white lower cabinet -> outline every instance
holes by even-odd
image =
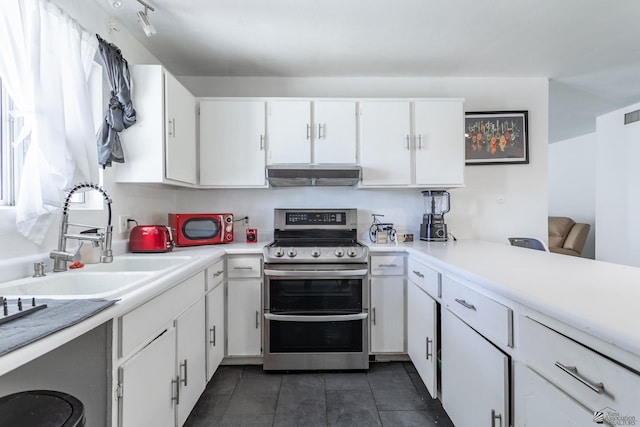
[[[388,254],[378,254],[370,256],[370,305],[369,312],[370,350],[372,354],[383,353],[405,353],[405,294],[404,255],[395,253]]]
[[[593,413],[529,368],[520,363],[516,362],[514,368],[515,383],[514,388],[514,425],[520,427],[546,427],[553,426],[576,427],[595,425]]]
[[[404,280],[402,276],[391,276],[389,277],[373,277],[370,281],[371,302],[370,317],[370,325],[371,353],[404,353]]]
[[[175,426],[174,408],[177,384],[177,379],[175,374],[176,360],[176,330],[172,328],[165,331],[145,348],[130,358],[119,368],[118,379],[120,386],[118,425],[124,427],[152,426],[157,427],[171,427]]]
[[[206,386],[204,274],[201,272],[187,279],[117,319],[118,350],[117,355],[117,425],[124,427],[153,426],[182,426]]]
[[[509,367],[510,363],[509,357],[444,307],[441,314],[442,342],[442,405],[456,427],[505,427],[510,425],[509,411],[510,387]]]
[[[260,356],[262,349],[262,317],[261,294],[262,282],[258,279],[247,279],[243,280],[229,280],[227,287],[227,356]]]
[[[176,401],[177,417],[177,426],[182,426],[205,388],[206,384],[205,378],[206,372],[205,342],[203,338],[205,334],[204,322],[205,316],[205,303],[203,297],[176,319],[175,326],[177,335],[176,344],[178,368],[178,397]]]
[[[438,337],[438,303],[412,281],[409,281],[407,295],[407,351],[410,358],[427,389],[433,398],[437,398],[438,365],[437,361]]]
[[[211,379],[224,357],[225,330],[224,325],[224,285],[220,284],[206,295],[207,341],[206,340],[207,349],[207,366],[206,368],[207,374],[206,378],[208,382]]]

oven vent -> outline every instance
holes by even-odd
[[[624,115],[624,124],[626,125],[640,121],[640,110],[635,110]]]

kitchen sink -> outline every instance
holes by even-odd
[[[87,271],[96,272],[145,272],[158,271],[175,267],[193,258],[189,256],[176,256],[161,254],[155,255],[141,254],[143,255],[131,254],[115,256],[111,263],[107,263],[89,264],[85,266]]]
[[[20,279],[0,284],[0,295],[6,298],[28,297],[76,299],[83,298],[107,298],[116,297],[135,287],[142,285],[156,275],[151,272],[95,272],[70,270],[62,273],[50,273],[46,276],[42,277]]]

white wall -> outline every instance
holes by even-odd
[[[591,228],[582,256],[593,259],[595,255],[595,239],[596,209],[595,205],[596,167],[596,133],[592,133],[555,143],[549,145],[549,216],[568,216],[578,222],[591,224]]]
[[[473,111],[529,110],[530,165],[514,165],[468,166],[465,171],[466,188],[451,190],[451,211],[446,218],[451,232],[458,238],[476,238],[504,242],[508,236],[535,236],[547,240],[547,154],[548,132],[548,83],[546,79],[472,78],[320,78],[203,77],[183,76],[179,79],[198,97],[218,96],[343,97],[458,97],[466,99],[465,110]],[[249,214],[259,228],[272,229],[272,210],[276,207],[300,206],[308,207],[349,206],[360,208],[360,227],[363,231],[371,219],[370,213],[386,214],[384,221],[394,222],[398,229],[417,233],[424,209],[422,197],[419,190],[369,190],[308,188],[223,191],[178,191],[178,207],[187,210],[230,210],[239,215]]]
[[[175,210],[175,191],[156,187],[115,183],[113,169],[106,168],[104,187],[113,200],[112,206],[114,220],[120,214],[128,214],[142,223],[166,222],[166,212]],[[157,59],[151,54],[129,33],[120,26],[119,31],[110,33],[108,30],[109,16],[96,2],[71,0],[54,0],[52,1],[73,17],[86,29],[91,33],[98,33],[106,40],[115,44],[120,48],[125,58],[130,64],[141,63],[158,64]],[[7,260],[15,258],[46,253],[57,246],[57,220],[42,245],[38,246],[24,238],[15,229],[15,208],[0,208],[0,239],[3,243],[0,247],[0,260]],[[73,222],[101,225],[106,224],[106,213],[102,211],[95,212],[71,212]],[[126,236],[117,234],[117,229],[113,239],[127,238]],[[103,102],[106,109],[108,99]]]
[[[640,103],[598,117],[596,123],[596,257],[601,260],[634,266],[640,266],[640,207],[640,200],[638,188],[640,181],[640,168],[638,164],[640,160],[640,122],[624,125],[624,114],[640,109]]]

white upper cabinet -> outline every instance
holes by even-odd
[[[360,162],[362,169],[362,186],[408,185],[412,182],[409,166],[411,158],[410,111],[410,101],[368,101],[360,103],[360,134],[361,153]]]
[[[196,183],[196,102],[194,96],[170,74],[159,65],[134,65],[130,70],[133,83],[132,97],[137,119],[136,124],[120,133],[126,163],[115,165],[118,182],[147,183],[159,183],[190,187]]]
[[[356,103],[352,101],[273,101],[268,103],[268,164],[346,163],[350,164],[356,163]]]
[[[199,184],[205,186],[240,187],[266,186],[265,173],[265,101],[203,100],[200,103],[200,175]]]
[[[337,163],[356,164],[356,103],[351,101],[318,101],[313,103],[314,115],[314,122],[313,155],[312,162],[317,163]]]
[[[464,182],[464,116],[463,105],[460,100],[435,100],[433,101],[418,101],[414,102],[415,181],[416,185],[441,186],[461,186]]]
[[[361,165],[363,169],[362,186],[378,187],[391,186],[442,187],[446,188],[464,185],[464,120],[463,101],[459,99],[425,99],[427,100],[367,101],[360,103],[360,139]]]
[[[165,134],[166,152],[165,156],[166,172],[166,179],[192,184],[196,184],[196,104],[194,96],[171,75],[165,72]]]

